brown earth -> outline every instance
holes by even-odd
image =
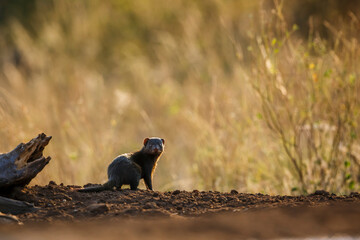
[[[0,226],[0,238],[5,237],[13,239],[61,239],[65,238],[74,239],[117,239],[121,238],[132,239],[182,239],[186,238],[207,239],[266,238],[343,235],[360,236],[360,193],[354,193],[344,196],[339,196],[323,191],[318,191],[307,196],[273,196],[258,194],[239,193],[234,190],[229,193],[222,193],[214,191],[178,191],[162,192],[143,190],[137,190],[105,191],[97,193],[80,193],[76,191],[80,186],[69,186],[59,185],[51,181],[48,185],[28,187],[11,194],[12,198],[33,203],[39,210],[33,213],[22,214],[17,216],[24,226]]]

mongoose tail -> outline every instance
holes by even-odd
[[[115,183],[113,181],[109,181],[100,186],[89,187],[77,190],[79,191],[77,192],[98,192],[106,190],[112,190],[115,185]]]

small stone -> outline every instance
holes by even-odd
[[[360,194],[357,192],[351,192],[350,195],[350,197],[360,197]]]
[[[144,206],[143,208],[146,209],[153,209],[158,208],[157,204],[154,202],[147,202]]]
[[[109,206],[107,204],[103,203],[96,203],[92,204],[86,207],[86,209],[92,213],[94,213],[99,214],[104,213],[109,211]]]
[[[238,191],[237,191],[233,189],[233,191],[232,189],[230,193],[233,194],[238,194]]]
[[[176,195],[180,193],[180,190],[176,190],[171,193],[174,195]]]
[[[330,195],[330,193],[324,190],[316,190],[313,195],[317,195],[328,196]]]
[[[53,181],[49,181],[48,185],[58,185]]]

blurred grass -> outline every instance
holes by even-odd
[[[156,190],[181,189],[227,190],[234,189],[245,192],[288,193],[300,188],[299,178],[283,146],[283,142],[267,123],[269,117],[264,110],[264,98],[259,97],[259,90],[268,90],[269,102],[286,135],[291,140],[293,128],[323,124],[332,129],[345,102],[351,102],[350,121],[343,124],[345,130],[339,141],[346,153],[337,157],[336,162],[350,162],[343,170],[339,165],[325,164],[321,169],[325,175],[332,169],[340,169],[335,175],[340,184],[333,182],[327,186],[311,183],[323,179],[310,170],[317,168],[313,157],[305,157],[302,169],[308,190],[319,187],[339,193],[359,190],[359,160],[360,156],[359,135],[359,78],[358,18],[350,13],[348,21],[321,22],[321,28],[328,23],[326,38],[312,19],[306,16],[296,25],[298,16],[291,19],[287,16],[297,8],[296,4],[281,5],[280,1],[266,7],[259,1],[161,1],[70,1],[33,1],[32,16],[9,17],[1,27],[0,46],[0,150],[4,152],[42,132],[54,136],[46,151],[53,159],[32,184],[44,184],[51,180],[68,184],[84,184],[90,182],[105,182],[107,165],[118,154],[139,149],[144,137],[159,136],[166,140],[166,151],[158,165],[154,181]],[[299,116],[311,116],[312,121],[302,123],[285,118],[289,112]],[[333,149],[332,142],[315,143],[325,154]],[[310,22],[310,34],[306,35],[296,26],[303,26],[303,22]],[[318,104],[312,105],[306,100],[315,92]],[[319,136],[332,138],[331,131],[319,130]],[[300,149],[296,146],[291,151],[295,152]]]

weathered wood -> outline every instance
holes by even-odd
[[[20,143],[15,149],[8,153],[0,154],[0,191],[4,191],[18,186],[22,187],[28,184],[49,162],[51,158],[43,156],[43,151],[45,147],[49,142],[52,136],[47,136],[43,133],[31,140],[26,144]]]
[[[0,213],[0,225],[11,224],[23,225],[23,223],[15,216],[10,214],[6,214]]]
[[[0,212],[0,225],[8,224],[12,224],[23,225],[23,224],[17,217],[12,215],[2,214]]]
[[[26,202],[15,200],[3,197],[0,196],[0,212],[7,214],[13,214],[15,215],[24,213],[29,212],[33,212],[39,209],[33,206],[35,205]]]

